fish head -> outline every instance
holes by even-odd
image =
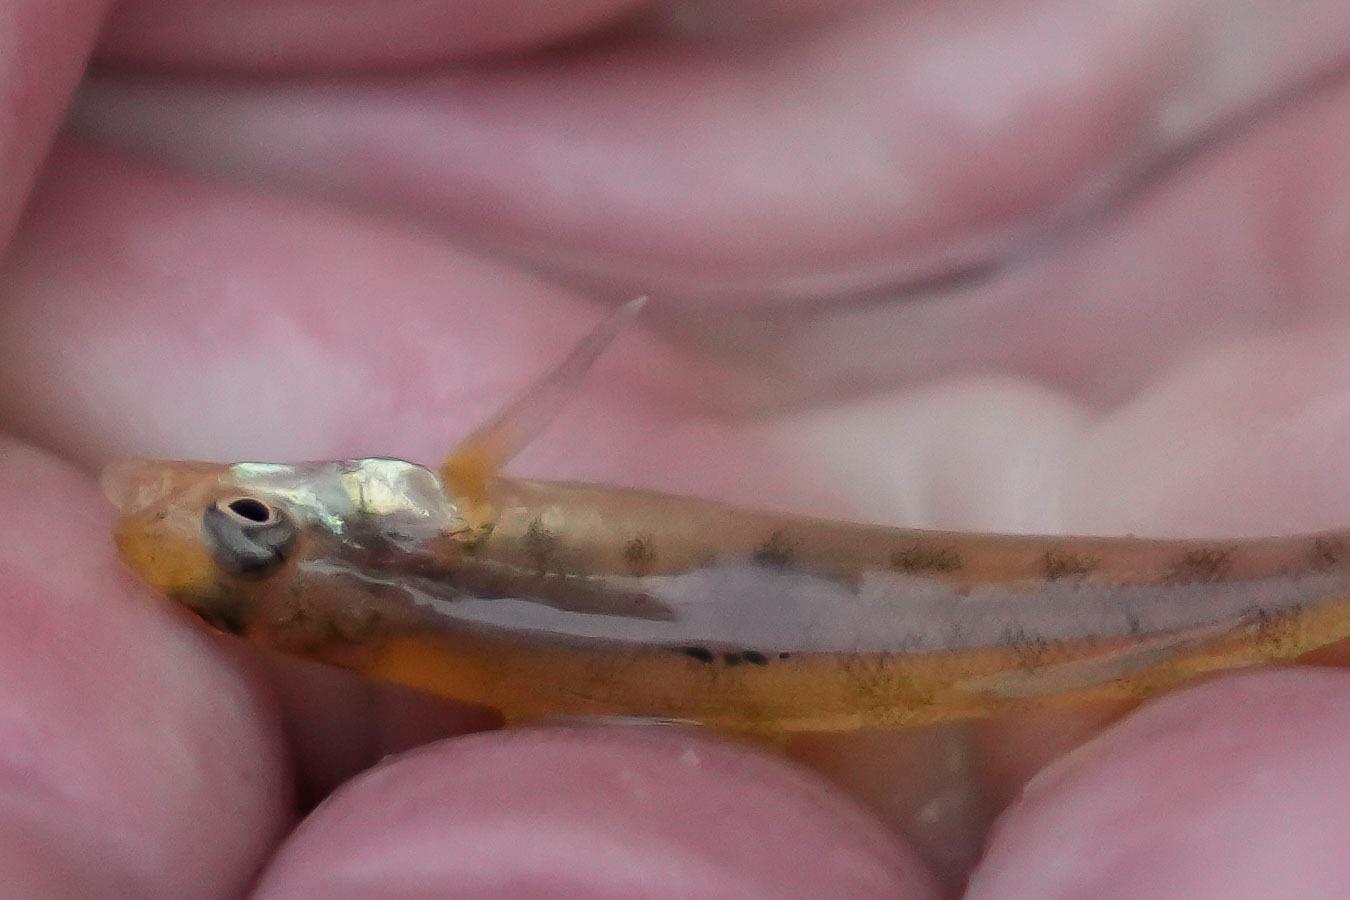
[[[227,463],[141,459],[119,461],[108,466],[101,477],[104,492],[119,512],[114,535],[121,559],[145,582],[223,629],[243,634],[261,618],[295,614],[298,602],[315,609],[339,602],[339,585],[395,570],[410,557],[433,552],[465,531],[463,523],[435,472],[399,459],[371,458],[291,464],[253,462]]]

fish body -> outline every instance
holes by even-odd
[[[132,460],[109,466],[104,489],[120,510],[116,539],[123,558],[141,578],[221,628],[270,647],[455,699],[495,707],[511,720],[588,716],[690,721],[741,732],[837,731],[939,722],[1034,704],[1143,697],[1208,673],[1291,659],[1350,635],[1350,533],[1205,541],[963,534],[838,522],[739,508],[704,500],[601,485],[513,480],[498,473],[538,433],[636,308],[631,304],[604,322],[533,389],[460,445],[439,471],[390,457],[290,464]]]

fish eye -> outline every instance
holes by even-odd
[[[220,499],[205,510],[202,522],[202,530],[218,565],[227,572],[243,576],[258,577],[266,575],[284,563],[294,548],[298,530],[293,520],[280,507],[251,496],[237,496]]]

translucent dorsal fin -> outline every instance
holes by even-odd
[[[520,452],[552,422],[566,401],[601,354],[645,305],[648,298],[643,296],[626,303],[610,314],[576,345],[564,360],[503,409],[499,414],[461,441],[443,465],[441,474],[450,493],[458,499],[477,504],[487,504],[490,482],[512,458]]]

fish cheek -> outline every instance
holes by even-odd
[[[257,585],[226,570],[221,564],[219,549],[204,528],[196,504],[176,503],[140,511],[119,520],[113,533],[122,560],[133,573],[157,592],[185,607],[216,628],[234,634],[243,634],[248,627],[256,597]]]
[[[217,592],[217,568],[211,554],[199,539],[175,529],[162,513],[130,517],[119,522],[115,532],[115,541],[122,560],[140,578],[161,593],[180,601]]]
[[[242,634],[245,629],[246,599],[224,579],[213,554],[200,541],[172,537],[142,523],[127,521],[116,529],[116,540],[122,559],[141,579],[160,593],[187,608],[215,627],[233,634]]]

